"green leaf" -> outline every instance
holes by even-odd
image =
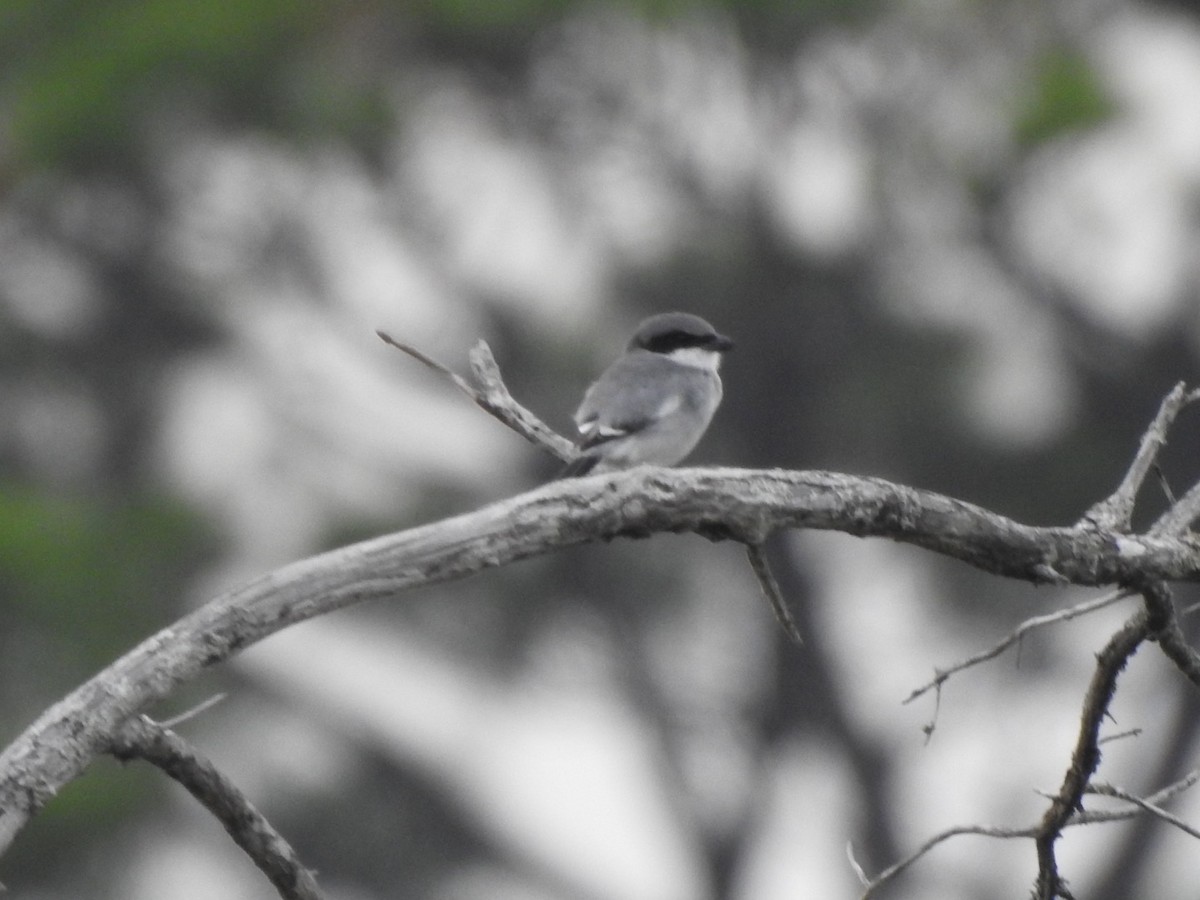
[[[1016,133],[1019,143],[1027,147],[1042,144],[1065,133],[1086,129],[1106,121],[1113,115],[1115,107],[1093,67],[1081,54],[1057,51],[1043,58],[1036,67],[1029,97],[1016,122]]]

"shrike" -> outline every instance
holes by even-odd
[[[625,353],[612,363],[588,389],[574,418],[580,433],[577,443],[580,455],[566,466],[559,478],[618,470],[644,464],[675,465],[689,454],[705,432],[722,397],[722,385],[718,373],[722,354],[732,349],[734,343],[698,316],[676,312],[657,315],[643,321],[629,342]]]

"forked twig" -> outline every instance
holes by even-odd
[[[1087,789],[1086,793],[1116,798],[1127,802],[1173,826],[1192,837],[1200,839],[1200,831],[1164,809],[1157,803],[1162,802],[1152,798],[1142,798],[1122,789],[1103,783],[1092,783]],[[1189,779],[1184,789],[1195,783],[1200,777],[1200,772],[1195,771],[1188,776]]]
[[[1161,808],[1161,803],[1200,781],[1199,771],[1145,799],[1109,785],[1090,782],[1100,762],[1100,744],[1137,731],[1102,738],[1099,733],[1115,691],[1118,675],[1143,641],[1153,640],[1187,677],[1200,687],[1200,655],[1184,639],[1169,589],[1164,582],[1141,582],[1057,612],[1028,619],[997,644],[945,670],[938,670],[934,679],[911,693],[905,703],[935,689],[940,702],[941,687],[952,675],[998,656],[1032,629],[1084,615],[1135,594],[1142,594],[1144,606],[1113,635],[1100,654],[1084,701],[1079,732],[1069,767],[1057,792],[1046,795],[1051,802],[1038,824],[1024,828],[999,828],[975,825],[954,827],[932,836],[911,854],[869,880],[847,847],[847,855],[865,889],[864,900],[939,844],[957,835],[972,834],[1003,838],[1033,838],[1037,849],[1038,873],[1034,896],[1043,900],[1072,896],[1056,866],[1055,843],[1065,827],[1126,819],[1141,813],[1151,814],[1199,839],[1200,831]],[[1148,474],[1154,470],[1165,483],[1156,459],[1166,440],[1166,432],[1184,406],[1200,399],[1200,390],[1187,391],[1181,382],[1167,395],[1141,441],[1134,460],[1114,494],[1089,509],[1077,527],[1115,532],[1128,532],[1136,498]],[[1200,515],[1200,482],[1177,501],[1164,483],[1170,507],[1147,531],[1150,537],[1179,537]],[[1109,811],[1084,811],[1080,801],[1085,794],[1109,795],[1132,805],[1132,809]]]
[[[1024,621],[1001,640],[989,648],[973,655],[945,669],[936,669],[934,678],[912,691],[902,702],[908,704],[934,688],[939,688],[953,675],[997,657],[1011,646],[1019,642],[1026,634],[1035,629],[1060,622],[1068,621],[1101,609],[1137,593],[1129,589],[1119,589],[1104,595],[1055,612],[1032,617]]]
[[[530,442],[564,462],[574,459],[577,451],[571,441],[556,432],[512,397],[500,376],[499,368],[486,342],[481,340],[471,349],[469,359],[475,384],[415,348],[398,341],[382,330],[376,330],[378,337],[386,343],[410,356],[447,379],[481,408]]]
[[[1196,837],[1200,837],[1200,833],[1163,809],[1161,805],[1200,782],[1200,770],[1194,770],[1181,779],[1142,799],[1106,785],[1090,785],[1088,793],[1110,796],[1132,804],[1133,808],[1114,810],[1090,810],[1077,812],[1065,823],[1066,827],[1127,821],[1143,813],[1154,815]],[[867,900],[888,882],[906,870],[940,844],[952,838],[963,835],[974,835],[1003,839],[1026,839],[1036,837],[1040,826],[1008,827],[977,825],[967,825],[948,828],[932,836],[908,856],[885,869],[872,878],[868,877],[853,855],[853,845],[847,843],[846,852],[851,866],[865,890],[861,898]]]

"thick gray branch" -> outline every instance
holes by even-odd
[[[989,572],[1026,581],[1100,585],[1161,580],[1200,580],[1200,547],[1193,537],[1123,535],[1090,526],[1047,528],[1026,526],[963,501],[879,480],[825,472],[644,468],[620,473],[560,481],[464,515],[360,543],[295,563],[225,594],[152,637],[48,710],[0,756],[0,853],[36,811],[109,745],[123,721],[211,665],[291,624],[360,601],[391,598],[414,587],[448,581],[567,546],[620,537],[643,537],[660,532],[693,532],[715,540],[728,538],[755,545],[780,528],[812,528],[891,538],[947,555]]]

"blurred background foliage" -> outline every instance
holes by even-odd
[[[725,367],[726,402],[694,462],[843,470],[932,488],[1034,523],[1068,524],[1115,485],[1160,397],[1179,379],[1194,383],[1200,336],[1197,199],[1200,195],[1200,21],[1192,4],[1136,2],[575,2],[564,0],[211,4],[170,0],[0,0],[0,741],[109,660],[224,588],[331,545],[452,515],[536,485],[556,468],[372,334],[379,327],[456,367],[479,336],[492,343],[514,394],[558,427],[643,314],[678,307],[707,316],[740,345]],[[823,535],[792,535],[770,548],[807,641],[797,650],[779,634],[737,549],[682,536],[584,548],[302,626],[254,648],[155,712],[167,716],[222,690],[229,698],[183,728],[273,818],[335,898],[765,898],[854,896],[845,844],[873,871],[949,824],[1028,824],[1066,764],[1090,663],[1122,609],[1028,638],[1020,651],[947,686],[932,742],[921,732],[934,710],[899,702],[938,667],[986,646],[1027,617],[1087,596],[1001,582],[908,548]],[[269,887],[187,797],[154,773],[104,762],[55,800],[0,863],[0,879],[20,898],[271,897]],[[1104,779],[1146,793],[1195,767],[1200,705],[1150,650],[1124,675],[1114,728],[1141,734],[1105,747]],[[1069,835],[1063,862],[1081,897],[1193,896],[1195,847],[1150,821]],[[950,843],[905,876],[887,896],[986,900],[1022,895],[1035,869],[1031,847]],[[1185,414],[1162,458],[1166,481],[1179,492],[1195,481],[1200,424]],[[1200,822],[1200,801],[1183,797],[1176,812]],[[1139,522],[1163,506],[1151,489]]]

